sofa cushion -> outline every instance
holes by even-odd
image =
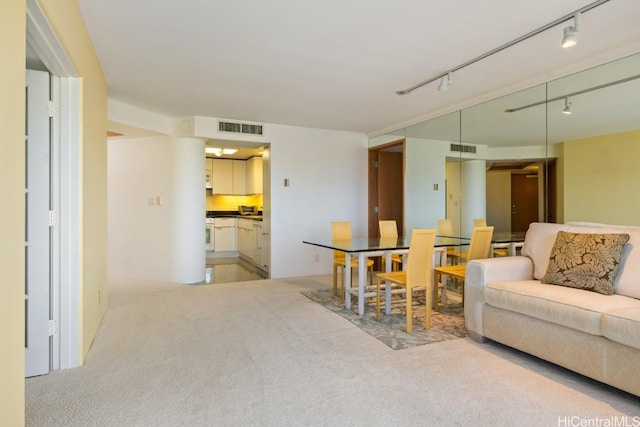
[[[629,239],[629,234],[608,234],[574,233],[559,230],[551,253],[547,271],[541,283],[564,286],[593,291],[606,295],[612,295],[614,290],[614,281],[620,262],[623,248]]]
[[[640,349],[640,306],[633,308],[626,308],[613,310],[603,314],[602,321],[602,331],[604,336],[621,344]]]
[[[618,295],[607,296],[598,293],[560,286],[542,284],[534,279],[529,281],[495,282],[486,284],[484,292],[485,303],[496,307],[515,312],[598,336],[603,336],[601,325],[602,313],[625,308],[640,308],[640,300]]]
[[[539,280],[543,278],[548,268],[549,257],[557,235],[558,231],[569,231],[577,233],[618,233],[623,232],[629,234],[630,238],[624,248],[619,268],[614,283],[614,293],[640,299],[640,232],[631,226],[612,226],[591,224],[587,225],[572,225],[549,223],[531,223],[528,229],[522,249],[522,255],[529,257],[532,261],[534,266],[534,278]]]
[[[624,248],[620,265],[614,284],[614,293],[640,299],[640,232],[637,227],[629,226],[609,226],[605,225],[599,226],[580,226],[574,225],[566,228],[569,231],[591,233],[618,233],[623,232],[629,234],[630,238]]]

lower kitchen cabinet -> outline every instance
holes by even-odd
[[[265,269],[265,265],[263,257],[263,242],[264,236],[261,221],[239,218],[237,219],[237,237],[238,251],[241,257],[249,261],[263,270]]]
[[[236,238],[236,218],[216,218],[214,224],[214,242],[215,252],[237,251]]]

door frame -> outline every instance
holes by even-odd
[[[51,307],[53,320],[58,326],[58,333],[53,335],[52,346],[52,369],[64,369],[80,366],[81,354],[80,349],[81,309],[80,305],[81,263],[81,227],[80,202],[81,198],[80,101],[81,85],[78,74],[60,41],[48,21],[37,0],[26,0],[26,40],[52,76],[52,98],[57,111],[52,124],[51,152],[52,208],[54,212],[54,223],[51,248],[52,268],[52,282]]]
[[[392,147],[401,146],[403,158],[402,167],[402,174],[404,178],[406,144],[405,139],[402,138],[397,140],[369,148],[368,155],[368,237],[375,238],[379,236],[378,213],[376,210],[380,203],[378,199],[378,178],[376,162],[378,161],[378,152],[387,150]],[[402,224],[405,224],[405,211],[403,204],[402,209]],[[404,230],[397,230],[400,235],[404,234]],[[403,201],[405,200],[404,189],[403,184]]]

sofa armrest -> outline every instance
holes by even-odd
[[[522,256],[511,256],[509,257],[504,257],[470,261],[467,265],[464,290],[465,294],[465,305],[464,309],[465,323],[468,332],[471,337],[480,341],[484,337],[483,328],[484,287],[487,283],[496,282],[533,280],[533,264],[530,258]]]

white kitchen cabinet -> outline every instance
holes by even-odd
[[[237,249],[241,256],[252,261],[256,243],[253,225],[255,221],[247,219],[239,218],[237,220]]]
[[[214,227],[214,233],[215,251],[217,252],[236,251],[236,218],[215,218]]]
[[[262,194],[263,190],[263,174],[262,157],[253,157],[247,160],[246,171],[246,194]]]
[[[212,184],[213,166],[213,159],[207,158],[205,158],[205,188],[207,189],[211,189],[212,187],[211,182]]]
[[[212,194],[233,194],[233,171],[232,166],[233,160],[227,159],[212,159],[213,163],[212,184]]]
[[[255,240],[255,244],[252,256],[252,259],[255,264],[259,266],[264,266],[263,259],[263,243],[262,222],[258,221],[253,221],[253,227]]]
[[[247,194],[246,187],[246,166],[247,162],[244,160],[232,160],[232,190],[233,194],[239,195],[243,195]]]

